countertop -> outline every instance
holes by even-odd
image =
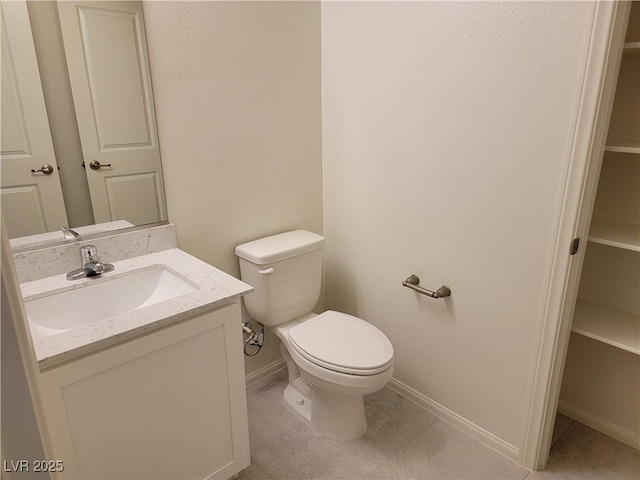
[[[235,301],[245,294],[253,291],[252,287],[179,249],[170,249],[113,262],[115,270],[97,277],[72,281],[66,280],[66,273],[20,284],[25,302],[53,294],[99,283],[132,271],[156,265],[163,265],[192,281],[201,287],[194,291],[153,305],[147,306],[109,318],[88,324],[55,335],[43,336],[41,327],[28,320],[35,353],[41,370],[46,369],[175,323]]]
[[[65,240],[65,236],[61,230],[11,239],[10,240],[11,249],[17,249],[36,245]],[[97,224],[78,227],[71,229],[80,235],[89,235],[113,231],[134,226],[135,225],[125,220],[120,220],[112,222],[108,222]]]

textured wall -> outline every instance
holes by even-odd
[[[584,2],[327,2],[322,4],[322,48],[324,231],[327,241],[326,256],[325,305],[361,316],[382,329],[395,345],[397,379],[517,448],[522,434],[537,328],[542,319],[550,257],[576,119],[594,6]],[[429,299],[400,286],[411,272],[420,275],[422,285],[434,289],[443,284],[451,286],[454,295],[446,301]]]
[[[299,227],[322,234],[320,19],[320,4],[308,2],[145,2],[144,10],[168,207],[169,220],[175,223],[179,247],[228,273],[239,276],[238,261],[234,254],[235,246],[246,241]],[[260,355],[247,361],[248,372],[278,358],[277,340],[269,334],[266,348]]]

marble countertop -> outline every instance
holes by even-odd
[[[62,231],[57,230],[50,232],[11,239],[10,240],[11,249],[20,248],[65,240],[65,237]],[[116,221],[84,226],[72,228],[72,230],[81,235],[89,235],[99,233],[107,232],[135,226],[135,225],[125,220],[118,220]]]
[[[171,299],[78,327],[53,335],[32,321],[28,320],[34,348],[40,369],[45,369],[172,324],[237,300],[242,295],[253,291],[252,287],[177,248],[170,249],[113,262],[115,270],[100,277],[86,278],[74,281],[67,281],[65,273],[21,284],[22,294],[25,302],[57,293],[99,283],[132,271],[158,265],[163,265],[185,277],[200,286],[197,290]]]

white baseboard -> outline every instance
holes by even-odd
[[[640,449],[640,437],[638,434],[623,428],[613,423],[608,420],[593,414],[565,401],[561,399],[558,406],[558,411],[563,414],[598,431],[632,447],[636,449]]]
[[[448,423],[474,438],[487,446],[513,460],[518,461],[519,449],[499,438],[445,407],[396,379],[392,378],[388,383],[388,387],[419,405]]]
[[[246,386],[248,387],[256,383],[273,374],[278,372],[286,367],[284,360],[280,358],[253,372],[246,375],[245,380]]]

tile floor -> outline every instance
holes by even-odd
[[[359,440],[345,442],[324,437],[303,422],[285,405],[282,397],[286,382],[286,372],[280,372],[248,388],[248,401],[252,465],[239,474],[240,480],[283,479],[416,479],[502,479],[535,480],[640,478],[640,458],[637,451],[576,422],[566,421],[567,428],[554,445],[547,470],[541,472],[530,472],[516,463],[480,443],[388,388],[366,397],[365,404],[369,427],[365,435]]]

